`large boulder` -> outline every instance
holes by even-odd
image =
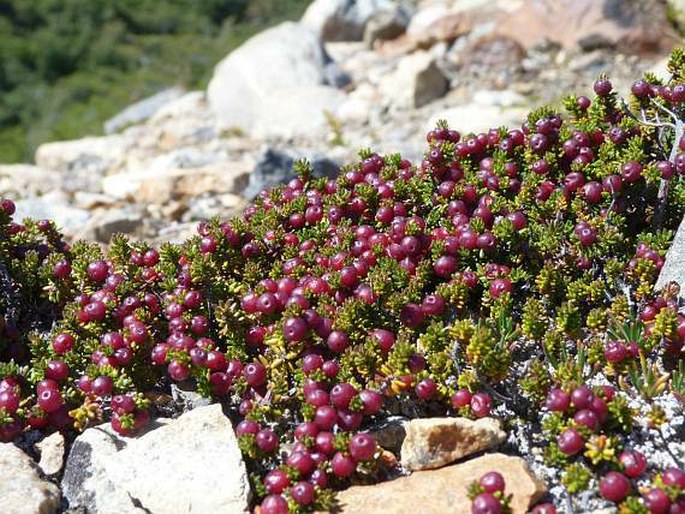
[[[489,471],[496,470],[502,474],[506,484],[506,493],[513,495],[511,503],[512,514],[525,514],[545,493],[545,485],[532,473],[523,459],[496,453],[486,455],[458,464],[434,470],[417,472],[410,476],[370,486],[355,486],[340,492],[336,498],[341,514],[363,514],[381,512],[385,514],[427,514],[466,513],[471,512],[471,502],[466,492],[470,484]]]
[[[247,511],[250,494],[250,485],[245,467],[230,420],[224,415],[219,403],[187,412],[177,419],[130,442],[127,447],[112,457],[108,465],[109,476],[124,490],[150,512],[157,514],[205,513],[238,513]]]
[[[289,100],[280,93],[301,88],[313,88],[327,85],[330,81],[332,63],[319,38],[310,28],[298,23],[285,22],[255,36],[231,53],[217,65],[207,91],[209,104],[217,117],[217,122],[221,128],[232,129],[238,128],[251,133],[255,127],[263,127],[273,115],[273,97],[280,97],[280,107]],[[300,115],[297,122],[304,124],[309,121]]]
[[[6,165],[0,165],[0,195],[16,199],[42,195],[61,187],[62,180],[60,176],[52,171],[28,164],[10,164]]]
[[[0,482],[0,502],[2,514],[51,514],[57,512],[60,505],[60,494],[58,489],[55,485],[40,478],[37,467],[30,457],[17,447],[10,443],[0,443],[0,474],[3,478]]]

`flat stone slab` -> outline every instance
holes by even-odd
[[[666,256],[665,261],[655,286],[655,290],[660,290],[672,280],[680,285],[680,290],[679,299],[685,299],[685,216],[684,216],[670,248]]]

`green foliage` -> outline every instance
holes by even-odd
[[[298,17],[307,5],[308,1],[244,0],[177,0],[161,2],[154,0],[63,0],[3,0],[0,4],[0,162],[28,161],[37,146],[46,141],[76,138],[101,131],[103,122],[127,105],[175,84],[191,88],[204,87],[215,63],[250,36],[281,20]]]

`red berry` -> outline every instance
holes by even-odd
[[[492,406],[492,401],[490,395],[484,392],[478,392],[473,395],[471,399],[470,404],[472,410],[474,414],[477,418],[481,418],[489,416]]]
[[[605,476],[600,479],[599,489],[602,496],[606,499],[613,502],[618,503],[624,500],[630,492],[631,488],[630,482],[624,474],[612,471],[607,473]]]
[[[290,493],[293,500],[300,505],[307,505],[311,504],[314,500],[315,494],[314,486],[310,482],[306,481],[300,481],[290,488]]]
[[[422,400],[427,401],[433,397],[437,390],[437,385],[435,381],[431,378],[424,378],[416,385],[415,389],[417,397]]]
[[[353,436],[348,447],[351,456],[358,461],[363,461],[370,460],[373,456],[377,447],[375,439],[368,434],[362,433]]]
[[[663,489],[655,488],[647,492],[643,497],[645,505],[649,510],[651,514],[667,514],[671,506],[671,500]]]
[[[356,470],[356,461],[350,456],[349,456],[337,451],[331,460],[331,470],[336,477],[345,478],[351,476]]]
[[[479,483],[487,493],[504,492],[505,486],[505,482],[504,478],[500,473],[495,471],[492,471],[485,474],[480,478]]]
[[[500,500],[490,493],[486,492],[478,495],[473,499],[471,510],[471,514],[500,514],[503,512]]]
[[[584,441],[582,436],[575,428],[569,428],[560,434],[557,438],[557,443],[560,451],[567,455],[573,455],[578,453],[584,448]]]
[[[264,499],[260,505],[262,514],[288,514],[289,510],[288,503],[286,499],[279,494],[272,494],[264,498]]]
[[[636,450],[624,451],[619,455],[619,461],[624,468],[624,474],[630,478],[637,478],[646,470],[647,462],[644,454]]]

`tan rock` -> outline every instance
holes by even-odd
[[[495,32],[512,38],[527,48],[547,39],[558,43],[566,49],[574,50],[584,45],[589,38],[601,38],[606,46],[615,46],[628,53],[657,54],[668,51],[679,40],[667,20],[667,8],[664,2],[656,0],[644,0],[640,2],[617,2],[606,0],[526,0],[520,9],[500,19]]]
[[[393,107],[403,109],[411,109],[420,107],[442,96],[447,92],[449,84],[446,78],[437,66],[435,57],[428,52],[419,51],[402,58],[399,62],[396,70],[382,79],[380,83],[380,91],[386,102]]]
[[[49,476],[58,474],[62,469],[64,462],[65,441],[63,434],[56,432],[36,444],[36,446],[41,453],[39,466],[45,475]]]
[[[254,162],[247,160],[242,161],[230,162],[198,168],[182,168],[170,170],[144,178],[140,183],[139,196],[141,201],[149,203],[163,203],[169,200],[197,196],[204,193],[210,192],[214,194],[225,193],[239,193],[246,187],[249,179],[249,173],[254,167]]]
[[[20,449],[10,443],[0,443],[0,472],[3,478],[0,482],[0,502],[2,514],[24,514],[28,513],[49,514],[56,512],[60,504],[60,494],[58,488],[52,483],[41,480],[38,474],[35,463]]]
[[[506,438],[506,433],[501,429],[498,421],[492,418],[485,418],[474,421],[464,418],[427,418],[411,420],[406,427],[406,435],[401,450],[401,462],[405,468],[412,471],[439,468],[471,454],[489,449],[503,442]]]
[[[336,498],[342,514],[364,514],[381,512],[385,514],[428,514],[467,513],[471,511],[471,503],[467,495],[468,485],[487,472],[495,470],[502,474],[506,483],[506,493],[513,495],[511,504],[512,514],[523,514],[542,497],[546,490],[545,484],[532,473],[523,459],[495,453],[436,470],[416,472],[409,476],[371,486],[360,486],[352,487],[338,494]]]

